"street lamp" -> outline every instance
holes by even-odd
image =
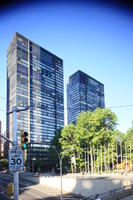
[[[62,157],[58,151],[56,150],[55,146],[51,146],[52,149],[57,153],[59,161],[60,169],[60,177],[61,191],[61,198],[60,199],[62,200],[63,199],[62,196]]]

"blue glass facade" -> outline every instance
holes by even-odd
[[[81,71],[79,70],[71,76],[69,77],[69,81],[67,85],[67,107],[68,123],[75,123],[76,121],[77,116],[82,112],[87,111],[87,110],[94,111],[97,107],[104,108],[105,105],[104,100],[104,85],[98,81]]]
[[[7,60],[7,110],[11,110],[13,105],[16,105],[18,109],[30,106],[29,110],[22,112],[18,113],[17,127],[18,131],[18,143],[20,140],[20,130],[28,131],[29,135],[29,140],[31,144],[49,144],[54,135],[56,134],[57,130],[64,126],[64,96],[63,73],[63,60],[41,47],[36,44],[18,33],[16,33],[8,49]],[[7,130],[8,134],[12,139],[12,116],[7,116]]]

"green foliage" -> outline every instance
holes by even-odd
[[[133,146],[133,121],[132,123],[132,127],[128,129],[127,133],[126,134],[126,141]]]
[[[133,154],[132,156],[133,153],[133,121],[132,124],[131,128],[129,128],[126,134],[127,150],[127,155],[128,153],[127,157],[128,155],[128,159],[130,159],[130,154],[131,152],[132,158],[133,160]]]
[[[8,169],[8,159],[4,159],[4,158],[0,160],[0,170],[3,170]]]
[[[55,165],[59,165],[59,156],[57,155],[60,155],[61,151],[61,145],[59,141],[59,140],[61,137],[61,129],[59,130],[58,131],[51,142],[51,146],[49,150],[49,154],[50,156],[49,157],[51,162],[55,164]]]
[[[75,135],[76,133],[76,129],[74,125],[72,124],[67,125],[69,126],[65,126],[62,130],[61,134],[61,138],[59,140],[60,143],[62,148],[62,153],[63,157],[65,156],[69,156],[71,155],[72,157],[73,153],[73,149],[76,149],[77,143]]]
[[[71,158],[74,156],[76,159],[76,166],[81,170],[82,167],[84,167],[85,162],[85,148],[87,148],[90,156],[90,160],[94,156],[96,161],[96,166],[99,161],[99,165],[103,164],[104,162],[108,163],[108,161],[111,161],[116,162],[116,142],[118,138],[119,138],[124,145],[125,139],[125,135],[117,130],[116,131],[117,118],[114,112],[113,112],[109,109],[103,109],[97,108],[95,111],[91,112],[89,111],[80,113],[80,114],[77,118],[76,125],[70,124],[62,129],[59,135],[55,138],[54,139],[54,144],[60,151],[62,156],[66,158],[69,158],[69,162],[71,162]],[[120,142],[117,143],[118,147],[118,153],[120,153]],[[101,159],[101,155],[102,157],[102,162]]]
[[[61,145],[59,141],[59,140],[61,137],[61,133],[62,129],[58,130],[58,131],[51,142],[51,146],[55,147],[57,152],[61,153]]]

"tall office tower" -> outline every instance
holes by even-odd
[[[35,148],[42,147],[49,144],[51,140],[59,129],[64,126],[64,99],[63,76],[63,60],[41,47],[18,33],[16,33],[8,49],[7,56],[7,111],[11,111],[13,106],[17,106],[17,109],[21,109],[29,106],[28,110],[17,113],[17,121],[18,139],[18,143],[20,140],[20,134],[21,130],[27,131],[29,135],[30,146]],[[7,134],[11,140],[13,137],[13,118],[12,114],[7,114]]]
[[[2,156],[3,158],[4,156],[4,141],[5,141],[1,136],[0,138],[0,160]],[[3,136],[2,129],[2,122],[0,120],[0,134],[1,132]]]
[[[2,152],[2,138],[0,136],[0,158],[1,160]],[[0,134],[2,130],[2,124],[0,120]]]
[[[87,111],[87,110],[94,111],[97,107],[104,108],[104,85],[98,81],[91,77],[85,73],[79,70],[80,71],[78,71],[69,77],[69,80],[67,86],[67,109],[68,123],[75,123],[76,121],[77,116],[82,112]]]

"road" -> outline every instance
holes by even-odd
[[[10,200],[10,198],[6,195],[4,193],[0,192],[0,200]]]
[[[22,200],[44,200],[56,200],[60,199],[60,190],[55,189],[48,187],[45,186],[45,187],[41,184],[37,184],[29,182],[26,180],[21,180],[20,178],[19,185],[19,193]],[[0,188],[6,188],[7,190],[7,186],[9,182],[13,182],[13,176],[9,174],[3,173],[2,173],[0,177]],[[63,200],[76,200],[81,198],[77,197],[76,197],[71,194],[66,194],[68,195],[63,195]],[[0,198],[0,199],[4,200],[4,198]],[[1,178],[2,176],[2,180]]]
[[[122,199],[123,200],[133,200],[133,195],[131,195],[129,196]]]

